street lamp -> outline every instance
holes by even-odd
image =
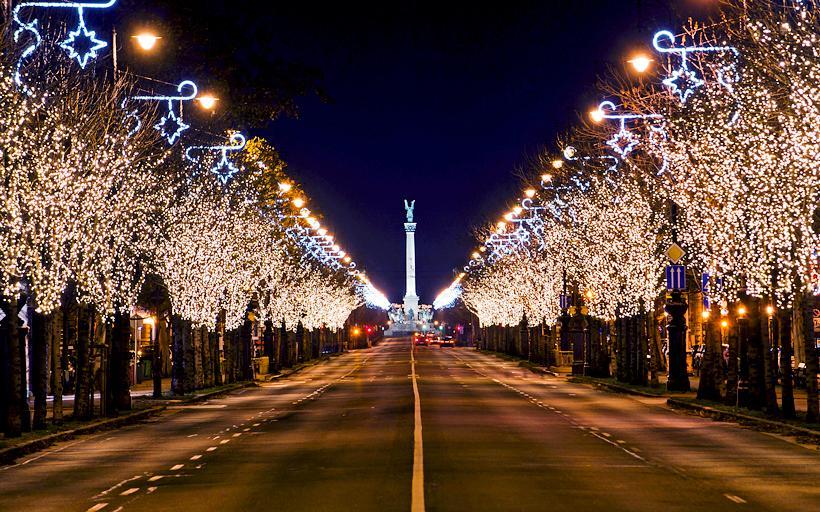
[[[303,207],[305,203],[304,199],[300,198],[296,198],[292,200],[293,205],[298,208],[302,208]]]
[[[604,114],[602,110],[598,109],[595,109],[589,112],[590,117],[594,123],[600,123],[604,118]]]
[[[627,61],[637,73],[645,73],[650,67],[653,60],[645,54],[636,54],[633,58]]]
[[[213,110],[218,100],[215,96],[209,94],[205,94],[200,96],[196,98],[202,108],[208,110]]]
[[[132,36],[132,37],[140,48],[145,51],[149,51],[153,49],[156,45],[158,41],[161,37],[149,32],[145,32]]]

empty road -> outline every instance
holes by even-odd
[[[778,437],[667,410],[662,399],[631,397],[602,392],[558,378],[535,374],[508,361],[469,349],[418,347],[412,355],[409,339],[389,340],[372,349],[352,352],[274,383],[246,389],[205,403],[174,407],[147,422],[62,443],[0,469],[0,511],[262,511],[542,511],[669,511],[820,510],[820,455],[817,450],[793,444]]]

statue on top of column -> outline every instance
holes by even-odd
[[[413,215],[414,211],[415,200],[412,200],[412,202],[408,203],[408,200],[405,199],[404,202],[405,207],[407,216],[407,222],[411,224],[414,220],[414,219]]]

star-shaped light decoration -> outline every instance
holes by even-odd
[[[669,77],[662,82],[665,86],[669,87],[673,94],[677,94],[682,102],[680,103],[685,103],[689,96],[698,88],[704,85],[704,81],[698,77],[694,71],[682,67],[673,71]]]
[[[107,42],[96,38],[96,31],[88,31],[82,12],[82,8],[79,11],[79,23],[75,31],[69,32],[68,37],[63,41],[59,43],[59,46],[66,50],[70,59],[76,59],[80,66],[83,70],[87,65],[90,59],[96,59],[98,51],[108,46]]]
[[[222,184],[226,185],[228,182],[239,170],[227,157],[227,152],[223,151],[221,158],[211,170],[210,172],[216,175]]]
[[[627,130],[621,125],[621,129],[613,135],[614,136],[605,143],[623,158],[625,158],[635,147],[639,141],[639,137]]]
[[[190,127],[174,114],[173,109],[169,109],[168,114],[162,117],[161,121],[154,126],[168,141],[171,146],[178,140],[182,133]]]

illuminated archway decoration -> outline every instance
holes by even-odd
[[[19,42],[22,35],[27,32],[31,34],[33,42],[23,50],[17,62],[14,77],[15,83],[19,86],[23,86],[21,69],[25,60],[31,56],[41,44],[43,39],[39,29],[39,20],[35,18],[27,22],[21,18],[21,11],[26,8],[61,9],[75,9],[78,16],[78,24],[75,29],[70,31],[65,39],[57,44],[68,53],[69,58],[77,61],[81,68],[85,68],[91,59],[96,59],[99,51],[107,47],[109,43],[98,38],[95,31],[89,30],[86,24],[84,13],[85,9],[105,9],[114,5],[117,0],[110,0],[104,3],[82,2],[24,2],[17,5],[12,12],[12,16],[16,29],[13,36],[15,42]]]
[[[227,145],[205,146],[194,146],[188,147],[185,151],[185,157],[189,160],[195,163],[199,163],[199,158],[193,157],[191,152],[196,150],[204,152],[215,151],[220,153],[221,157],[210,170],[220,180],[223,185],[227,183],[240,169],[229,159],[228,153],[241,151],[246,146],[246,140],[245,136],[239,133],[235,133],[230,136],[231,144]]]
[[[182,133],[191,127],[184,122],[181,112],[178,117],[174,110],[174,102],[179,101],[181,106],[183,101],[189,101],[196,98],[198,91],[196,84],[192,81],[186,80],[180,83],[177,88],[179,95],[173,96],[135,96],[131,99],[146,101],[167,101],[168,111],[154,127],[168,141],[169,145],[173,145],[180,137]],[[190,88],[191,92],[187,94],[183,93],[186,88]]]
[[[693,70],[689,68],[688,61],[689,54],[696,53],[722,53],[731,52],[735,57],[739,54],[736,48],[729,46],[693,46],[675,47],[675,35],[667,29],[656,33],[653,38],[653,45],[657,52],[678,55],[680,59],[680,67],[674,69],[668,77],[661,82],[669,88],[671,92],[679,97],[681,103],[685,103],[695,90],[704,85],[703,79]],[[736,70],[734,64],[732,64],[718,73],[718,82],[731,92],[733,83],[736,79]],[[666,44],[661,43],[666,40]]]

